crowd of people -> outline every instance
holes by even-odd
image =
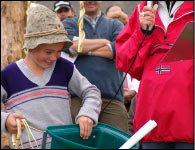
[[[85,33],[85,38],[83,44],[82,52],[78,52],[79,40],[79,32],[78,21],[79,17],[74,10],[70,1],[56,1],[53,6],[53,11],[43,5],[37,4],[31,7],[28,19],[23,49],[26,49],[28,52],[25,58],[14,62],[1,71],[1,101],[5,104],[6,112],[1,112],[1,129],[11,135],[17,132],[17,127],[16,118],[26,119],[29,124],[35,128],[44,131],[47,126],[70,124],[74,123],[79,124],[80,130],[80,136],[84,139],[88,139],[94,127],[100,122],[107,124],[132,135],[137,131],[149,120],[155,120],[158,126],[153,130],[140,141],[140,149],[193,149],[194,140],[193,131],[194,122],[193,107],[193,60],[178,61],[166,63],[162,63],[161,60],[172,47],[187,23],[193,21],[194,15],[194,1],[157,1],[153,2],[152,6],[147,6],[147,1],[139,2],[130,18],[119,5],[112,5],[107,8],[104,14],[100,9],[103,1],[84,1],[85,14],[83,20],[83,29]],[[42,140],[42,132],[36,130],[32,130],[36,140],[39,142],[38,147],[40,148]],[[29,142],[26,133],[22,134],[22,140],[24,148],[30,148]],[[47,137],[47,148],[50,148],[51,138]],[[164,67],[169,68],[166,70],[158,70]],[[23,131],[25,125],[21,122]],[[35,142],[32,147],[36,147]]]

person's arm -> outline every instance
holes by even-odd
[[[93,85],[83,76],[82,76],[76,68],[74,65],[74,69],[73,74],[70,81],[68,85],[68,88],[70,92],[75,94],[82,99],[83,104],[78,114],[75,119],[75,123],[76,122],[79,124],[80,128],[80,133],[81,137],[86,138],[87,138],[90,136],[92,129],[92,127],[97,125],[98,121],[98,119],[101,109],[101,105],[102,103],[100,90],[94,85]],[[88,132],[87,130],[88,128]]]
[[[73,41],[73,45],[69,48],[73,51],[77,52],[78,48],[78,32],[77,20],[72,18],[73,19],[68,18],[64,20],[63,23],[65,30],[67,30],[69,39],[71,39]],[[84,39],[83,44],[83,52],[78,55],[88,55],[88,52],[90,52],[106,46],[106,45],[110,43],[110,41],[106,39]],[[73,40],[76,39],[77,39],[77,40]],[[105,50],[107,50],[106,48]]]
[[[134,90],[137,94],[138,92],[140,81],[137,80],[133,78],[131,82],[132,86],[131,84],[131,90]]]
[[[6,120],[9,114],[10,113],[4,112],[1,108],[1,131],[8,132],[8,131],[5,124],[6,124]],[[3,103],[4,105],[4,103],[7,98],[7,93],[1,84],[1,103]]]
[[[139,18],[141,14],[138,10],[138,6],[136,8],[127,24],[120,33],[117,38],[116,43],[116,65],[117,69],[122,70],[120,71],[126,72],[131,64],[133,63],[132,67],[128,73],[131,74],[132,78],[136,78],[136,79],[140,80],[142,75],[144,63],[146,58],[149,56],[150,51],[153,40],[153,34],[149,35],[147,35],[144,41],[141,46],[134,62],[133,61],[140,45],[144,37],[144,35],[142,31],[141,32],[141,27]]]
[[[112,24],[112,34],[111,32],[112,36],[111,43],[108,44],[100,48],[96,49],[95,50],[90,52],[91,55],[94,56],[102,57],[104,58],[115,59],[116,52],[115,47],[115,41],[118,35],[124,26],[120,21],[116,20],[111,20],[113,21]]]
[[[92,51],[96,50],[105,46],[109,43],[110,43],[110,41],[105,39],[84,39],[83,43],[83,47],[81,55],[82,54],[86,54],[90,51]],[[72,46],[70,48],[73,50],[77,52],[78,48],[78,40],[76,41],[74,41]]]
[[[106,58],[112,59],[113,57],[113,52],[111,51],[109,46],[107,45],[105,46],[104,46],[93,51],[88,52],[88,55],[101,57]]]
[[[20,118],[22,119],[25,117],[21,114],[15,113],[10,113],[12,114],[5,112],[4,113],[1,109],[1,131],[5,131],[3,132],[8,133],[8,131],[13,134],[13,133],[17,133],[17,127],[16,118]],[[7,97],[7,93],[1,84],[1,102],[2,104],[5,100],[6,102]],[[24,127],[23,123],[21,123],[21,124],[21,128],[23,131]]]
[[[131,78],[129,74],[127,74],[126,78],[127,86],[129,87],[125,88],[124,89],[124,93],[125,103],[129,103],[133,97],[137,94],[138,88],[136,89],[137,86],[133,84],[137,84],[137,82],[140,82],[135,79],[133,79],[137,81],[136,83],[134,80],[134,83],[132,79],[131,81]]]
[[[89,39],[85,39],[83,43],[83,52],[79,54],[81,55],[88,55],[102,57],[104,58],[115,59],[116,52],[115,47],[115,41],[118,35],[124,26],[120,21],[116,20],[111,20],[113,21],[112,26],[112,35],[111,44],[108,40],[104,39]],[[75,42],[74,43],[70,48],[76,51],[77,51],[78,47],[78,42],[79,41]],[[106,42],[104,42],[104,40],[106,40]],[[110,44],[110,48],[109,46],[108,44]],[[102,41],[102,40],[103,40],[103,44]]]
[[[119,34],[124,27],[124,26],[118,19],[114,19],[113,21],[112,28],[112,35],[111,44],[113,56],[113,59],[117,58],[116,57],[116,53],[115,42]]]

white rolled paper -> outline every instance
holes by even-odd
[[[129,149],[137,143],[147,134],[158,125],[157,124],[154,120],[149,120],[146,124],[139,129],[129,140],[126,140],[128,141],[124,143],[119,149]]]

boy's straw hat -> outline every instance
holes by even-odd
[[[63,25],[58,17],[55,12],[44,6],[39,4],[34,4],[32,3],[31,5],[27,23],[26,34],[24,34],[25,40],[24,44],[23,49],[33,49],[37,47],[38,45],[43,44],[51,44],[61,42],[65,42],[64,48],[69,48],[72,44],[72,42],[68,39],[66,30],[64,29]]]

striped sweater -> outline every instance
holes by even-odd
[[[72,124],[72,120],[70,110],[70,104],[71,104],[69,96],[72,92],[82,98],[84,104],[76,118],[76,119],[80,116],[87,116],[94,120],[94,125],[97,124],[102,102],[101,101],[100,91],[93,85],[84,77],[83,77],[72,63],[60,57],[50,68],[46,69],[41,77],[36,77],[30,69],[26,65],[23,59],[9,65],[1,71],[1,99],[4,104],[6,108],[6,112],[1,112],[1,130],[8,132],[5,127],[5,123],[7,116],[11,113],[19,113],[24,114],[25,118],[29,125],[43,131],[45,130],[47,126],[70,124]],[[30,148],[27,135],[25,129],[22,133],[22,139],[24,148]],[[32,129],[33,134],[37,140],[37,141],[41,146],[43,133],[33,130]],[[48,138],[46,143],[50,143],[51,139],[52,138]]]

